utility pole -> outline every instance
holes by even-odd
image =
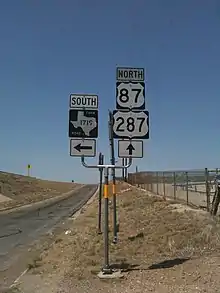
[[[113,243],[117,243],[117,223],[116,198],[116,185],[115,172],[115,168],[112,168],[111,172],[112,178],[112,184],[113,202]],[[115,165],[115,157],[114,148],[113,129],[113,115],[111,111],[109,111],[109,140],[111,156],[110,155],[111,161],[111,165]]]

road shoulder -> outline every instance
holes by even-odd
[[[77,219],[69,226],[68,230],[60,234],[49,249],[42,254],[38,264],[19,280],[17,287],[22,293],[38,293],[61,292],[65,293],[74,292],[78,293],[91,292],[160,292],[214,292],[220,285],[219,275],[220,269],[218,265],[220,248],[219,233],[220,224],[203,211],[186,208],[182,205],[150,195],[146,192],[122,183],[118,188],[118,205],[120,220],[119,242],[116,246],[110,242],[110,261],[127,270],[124,274],[124,278],[120,281],[101,281],[96,277],[103,263],[103,235],[97,235],[97,198],[81,212]],[[110,228],[110,237],[112,240],[112,222]],[[110,206],[110,216],[112,212],[112,206]]]

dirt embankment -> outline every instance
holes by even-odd
[[[62,194],[72,190],[80,185],[75,183],[61,182],[42,180],[32,177],[24,176],[16,174],[8,173],[4,172],[0,172],[0,192],[3,196],[0,195],[2,200],[0,200],[0,210],[7,208],[15,207],[40,201],[53,197],[58,196]]]
[[[118,206],[120,227],[119,242],[116,246],[110,242],[110,263],[128,270],[121,281],[101,281],[96,275],[103,263],[103,235],[97,235],[97,213],[98,203],[96,199],[74,222],[69,232],[59,235],[50,250],[44,252],[33,269],[21,278],[18,287],[23,293],[36,292],[46,293],[57,292],[69,293],[74,292],[78,293],[91,292],[155,292],[159,293],[184,292],[192,293],[199,292],[219,292],[220,282],[219,276],[220,270],[219,265],[220,259],[219,255],[220,249],[220,224],[218,219],[211,218],[205,211],[191,209],[175,202],[167,201],[124,183],[118,185]],[[111,220],[110,233],[110,238],[112,241],[112,222]],[[112,205],[109,210],[112,216]]]

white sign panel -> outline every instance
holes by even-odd
[[[115,110],[117,111],[113,111],[114,124],[113,125],[113,137],[116,138],[129,138],[127,139],[137,138],[148,139],[149,137],[149,112],[147,111],[137,111],[135,112],[131,111],[127,112],[119,111]]]
[[[143,158],[143,141],[141,140],[118,140],[118,157],[121,158],[129,158],[127,157],[134,158]]]
[[[75,156],[80,157],[84,155],[86,157],[95,157],[96,155],[96,140],[94,139],[70,139],[70,156]]]
[[[128,68],[118,67],[117,69],[116,76],[118,81],[144,81],[144,68]]]
[[[116,108],[118,109],[122,109],[126,108],[131,109],[145,109],[145,83],[143,82],[117,82],[116,85]]]
[[[80,95],[75,94],[71,94],[70,97],[70,108],[81,108],[94,109],[98,109],[98,96],[96,95],[84,95],[80,94]]]

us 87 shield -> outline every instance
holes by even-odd
[[[116,85],[116,107],[118,110],[123,109],[135,109],[144,110],[145,108],[145,83],[143,82],[117,82]]]
[[[128,139],[137,138],[148,139],[149,137],[149,112],[147,111],[126,111],[128,112],[122,111],[113,111],[113,116],[114,120],[113,125],[113,137],[116,138],[130,138]]]

